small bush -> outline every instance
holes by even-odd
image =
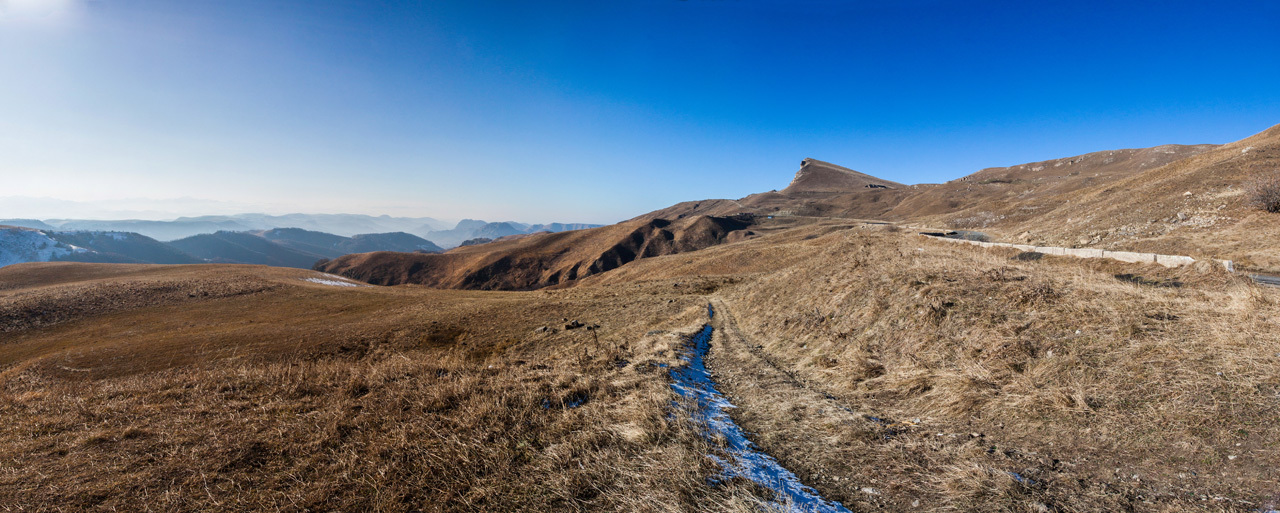
[[[1247,192],[1251,205],[1267,212],[1274,213],[1280,213],[1280,172],[1275,172],[1269,175],[1259,176],[1247,185]]]

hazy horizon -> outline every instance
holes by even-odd
[[[172,221],[183,218],[248,215],[282,216],[291,215],[357,215],[379,217],[431,219],[451,226],[463,220],[474,219],[490,222],[517,222],[527,224],[574,223],[599,224],[582,221],[559,219],[550,220],[542,219],[527,220],[512,218],[486,218],[462,216],[450,216],[379,213],[344,211],[318,212],[297,211],[288,209],[269,211],[263,210],[253,205],[188,198],[176,198],[167,200],[131,199],[90,202],[81,202],[44,198],[16,197],[0,197],[0,219],[30,219],[44,221],[61,220],[142,221]],[[212,208],[186,210],[190,213],[180,213],[176,210],[164,210],[165,206],[176,206],[181,205],[212,205]],[[136,207],[151,204],[151,209],[129,209],[122,206]],[[18,212],[33,212],[46,215],[10,215]],[[118,209],[111,205],[122,205]]]
[[[1012,165],[1112,149],[1235,141],[1280,122],[1279,69],[1268,65],[1280,52],[1280,4],[1256,0],[1206,8],[1190,3],[1162,3],[1159,9],[1109,3],[1058,5],[917,0],[896,3],[663,1],[511,3],[388,2],[372,7],[349,1],[0,0],[0,217],[63,218],[169,217],[242,213],[333,213],[545,222],[611,223],[686,200],[740,197],[785,186],[802,158],[813,157],[901,183],[941,183],[988,167]]]

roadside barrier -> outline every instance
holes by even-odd
[[[1063,256],[1072,256],[1080,258],[1107,258],[1120,261],[1134,263],[1153,263],[1173,268],[1196,263],[1196,259],[1188,256],[1172,255],[1166,255],[1121,251],[1112,251],[1090,248],[1072,248],[1037,246],[1018,244],[980,241],[925,234],[920,234],[936,239],[979,246],[988,248],[995,247],[1007,247],[1026,252],[1036,252],[1048,255]],[[1234,265],[1231,260],[1214,260],[1229,272],[1235,272]]]

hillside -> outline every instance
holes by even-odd
[[[514,235],[529,234],[540,232],[558,232],[579,230],[599,227],[599,225],[576,223],[527,224],[515,222],[486,222],[481,220],[463,219],[453,229],[431,231],[425,234],[427,238],[445,248],[454,248],[469,240],[486,238],[491,239],[497,239]]]
[[[906,186],[815,159],[805,158],[787,189],[753,194],[737,200],[717,199],[684,202],[639,216],[633,220],[678,219],[690,216],[707,215],[725,216],[746,213],[762,216],[837,217],[858,218],[882,218],[904,198],[914,193],[917,186]]]
[[[444,250],[428,240],[404,232],[360,234],[350,237],[346,237],[320,232],[310,231],[297,228],[278,228],[254,233],[257,235],[294,250],[330,258],[348,254],[374,251],[429,252],[440,252]]]
[[[888,181],[833,164],[809,158],[802,160],[800,169],[790,184],[781,193],[791,195],[809,193],[849,192],[867,188],[885,188],[896,189],[904,186],[895,182]]]
[[[235,232],[221,231],[211,234],[197,235],[169,242],[171,246],[205,261],[216,263],[248,263],[282,267],[309,268],[317,261],[327,257],[321,254],[291,248],[250,232]]]
[[[1213,149],[1216,145],[1165,145],[1151,148],[1114,150],[1006,167],[988,168],[947,183],[919,189],[918,193],[906,198],[887,215],[892,218],[915,219],[938,215],[948,215],[952,218],[973,218],[972,224],[988,216],[1003,215],[1005,219],[1037,216],[1043,210],[1059,203],[1078,191],[1092,187],[1104,186]],[[1000,214],[983,214],[996,211]]]
[[[768,486],[720,473],[726,441],[709,440],[673,390],[669,369],[686,369],[684,341],[708,322],[715,331],[704,365],[733,408],[729,414],[758,447],[823,496],[856,511],[1040,511],[1248,511],[1266,506],[1278,458],[1266,445],[1280,435],[1276,422],[1280,335],[1269,327],[1280,319],[1275,293],[1215,270],[1175,269],[1066,258],[1014,259],[1016,252],[945,244],[887,227],[827,219],[769,231],[728,244],[632,260],[621,268],[580,278],[574,287],[512,293],[359,286],[313,271],[248,266],[165,266],[22,264],[0,270],[0,415],[13,421],[0,435],[5,455],[25,463],[0,476],[0,502],[33,509],[44,503],[84,509],[242,510],[246,509],[636,511],[748,511],[779,501]],[[576,251],[569,238],[611,228],[643,255],[668,246],[701,247],[735,226],[704,218],[525,237],[491,246],[541,239],[540,249]],[[1181,284],[1158,288],[1115,278],[1123,272]]]
[[[1251,208],[1243,191],[1251,178],[1280,169],[1279,125],[1241,141],[1223,145],[1165,145],[1152,148],[1113,150],[1006,167],[988,168],[947,183],[903,186],[808,158],[787,189],[755,194],[736,200],[715,199],[685,202],[639,216],[634,220],[675,219],[696,215],[729,215],[741,213],[778,217],[871,219],[915,225],[984,231],[1001,241],[1150,252],[1232,260],[1248,268],[1280,272],[1280,224],[1274,216]],[[867,188],[868,184],[883,185],[888,188]]]
[[[62,231],[45,232],[53,239],[66,244],[89,249],[90,252],[69,255],[58,259],[67,261],[172,264],[184,264],[199,263],[200,260],[169,245],[136,233],[120,232]]]
[[[0,226],[0,267],[25,262],[44,262],[59,258],[66,257],[74,254],[88,252],[83,248],[76,248],[53,239],[40,230],[9,226]]]
[[[1267,268],[1279,258],[1280,218],[1248,207],[1241,185],[1280,164],[1280,126],[1236,143],[1110,151],[977,172],[946,184],[904,186],[808,159],[788,189],[735,199],[689,202],[616,225],[565,232],[517,233],[442,253],[366,252],[318,262],[313,270],[231,265],[159,266],[28,263],[0,268],[0,417],[15,420],[0,435],[0,447],[21,465],[0,474],[0,503],[33,510],[52,504],[75,509],[501,511],[788,511],[797,488],[838,511],[1035,511],[1269,511],[1275,509],[1280,373],[1280,295],[1212,264],[1175,268],[948,244],[902,227],[944,226],[980,230],[996,238],[1234,257],[1244,267]],[[293,265],[360,240],[294,228],[193,237],[195,250]],[[41,231],[8,227],[17,248],[56,259],[94,252]],[[376,243],[416,245],[412,234],[369,235]],[[527,224],[474,222],[464,229],[528,230]],[[80,242],[102,245],[111,234],[81,235]]]
[[[904,186],[821,161],[806,158],[787,189],[751,195],[738,200],[707,200],[681,203],[605,229],[586,230],[570,239],[531,236],[503,241],[498,236],[476,237],[475,242],[497,238],[500,243],[473,244],[437,257],[382,255],[354,256],[327,263],[322,269],[379,284],[415,283],[445,288],[524,289],[558,284],[624,265],[656,236],[658,222],[691,223],[703,218],[718,219],[741,214],[742,224],[727,231],[761,230],[762,224],[791,220],[804,223],[826,218],[871,219],[989,231],[995,238],[1070,246],[1101,245],[1109,249],[1129,249],[1237,260],[1247,267],[1280,268],[1280,244],[1238,236],[1222,239],[1218,230],[1203,230],[1204,242],[1178,235],[1177,228],[1202,229],[1236,215],[1266,223],[1270,215],[1249,212],[1239,192],[1249,173],[1240,170],[1265,168],[1273,157],[1275,129],[1230,145],[1169,145],[1143,149],[1116,150],[1001,168],[989,168],[945,184]],[[477,233],[485,228],[506,234],[518,228],[508,223],[462,222],[456,230]],[[1158,212],[1164,205],[1197,200],[1203,203],[1198,209]],[[1133,224],[1135,216],[1146,217],[1146,226],[1163,225],[1146,231],[1148,238],[1132,236],[1144,232]],[[1242,229],[1238,233],[1271,233],[1279,222]],[[706,242],[688,247],[706,247],[731,240],[726,236],[704,238]],[[653,250],[644,257],[666,253]]]
[[[334,258],[347,254],[373,251],[432,252],[443,251],[440,247],[425,239],[406,233],[359,234],[352,237],[347,237],[295,228],[279,228],[253,232],[222,232],[195,236],[171,242],[172,246],[208,262],[252,264],[302,268],[310,268],[319,260]]]
[[[725,242],[749,237],[750,218],[727,218],[700,216],[676,221],[633,221],[605,227],[555,233],[542,233],[453,249],[443,254],[374,253],[350,255],[321,263],[315,269],[381,285],[412,283],[442,288],[493,290],[524,290],[569,283],[584,277],[614,269],[637,259],[693,251]]]
[[[375,251],[431,252],[444,252],[443,248],[426,239],[404,232],[389,233],[357,234],[340,243],[336,247],[341,254],[361,253]]]
[[[1280,125],[1256,135],[1103,184],[1094,184],[1066,194],[1047,195],[1039,202],[1024,200],[979,216],[994,218],[984,223],[990,230],[1010,239],[1025,239],[1085,247],[1121,248],[1236,260],[1241,266],[1273,271],[1280,270],[1280,220],[1276,215],[1256,210],[1249,205],[1244,189],[1254,177],[1280,171]],[[1034,216],[1015,216],[1007,214],[1011,209],[1036,210]]]
[[[0,267],[25,262],[67,261],[110,263],[149,263],[182,264],[196,263],[200,260],[158,241],[135,233],[123,232],[39,230],[34,229],[0,226]]]
[[[23,228],[27,228],[41,230],[53,230],[57,228],[53,226],[36,219],[0,219],[0,226],[7,226]]]
[[[659,366],[675,365],[676,333],[701,319],[703,299],[668,286],[621,298],[574,291],[527,294],[327,285],[336,278],[309,271],[251,266],[146,266],[75,264],[23,264],[0,270],[0,415],[7,421],[0,433],[1,465],[22,461],[0,473],[0,503],[15,509],[234,511],[279,509],[361,511],[573,511],[589,501],[596,510],[641,511],[658,502],[668,511],[698,510],[709,504],[746,509],[753,499],[746,486],[706,487],[706,443],[688,424],[668,417],[669,387]],[[65,314],[39,323],[12,323],[34,310]],[[565,317],[601,326],[593,331],[558,329]]]

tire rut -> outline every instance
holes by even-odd
[[[895,422],[873,412],[850,406],[831,393],[791,371],[744,336],[736,324],[735,314],[724,299],[715,299],[717,333],[706,363],[725,395],[738,407],[728,414],[750,435],[752,441],[828,499],[839,501],[853,511],[958,509],[968,511],[1065,511],[1088,510],[1142,511],[1171,506],[1218,511],[1249,508],[1249,502],[1215,497],[1180,487],[1151,487],[1115,479],[1101,480],[1074,470],[1077,463],[1004,444],[997,436],[962,431],[963,427],[926,422]]]

